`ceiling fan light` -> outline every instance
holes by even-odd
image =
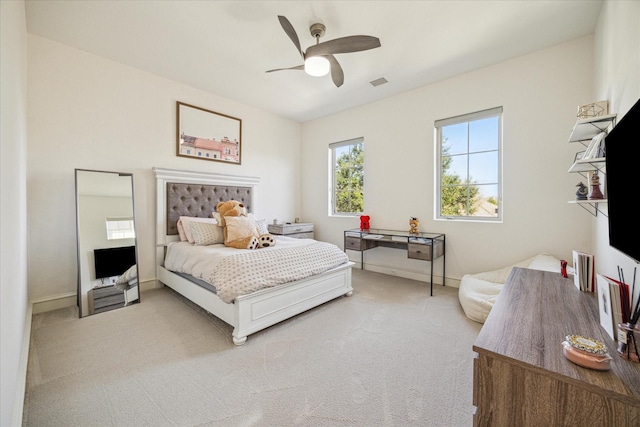
[[[324,76],[328,74],[330,70],[330,65],[329,61],[325,58],[321,56],[313,56],[305,59],[304,67],[305,71],[308,75],[315,76]]]

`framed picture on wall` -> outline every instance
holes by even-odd
[[[242,125],[241,119],[177,101],[177,156],[188,157],[237,164],[241,164],[241,147]]]

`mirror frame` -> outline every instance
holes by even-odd
[[[88,172],[122,176],[130,176],[132,213],[133,217],[135,235],[133,239],[134,245],[136,263],[135,263],[138,275],[138,294],[136,304],[141,301],[140,291],[139,270],[139,259],[137,237],[138,233],[136,225],[134,183],[134,178],[133,173],[75,168],[74,172],[75,190],[76,216],[76,235],[77,257],[77,305],[80,318],[89,316],[92,313],[83,313],[82,295],[82,264],[80,224],[80,209],[79,172]]]

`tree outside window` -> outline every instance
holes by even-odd
[[[501,182],[500,159],[502,107],[442,120],[436,122],[439,167],[438,182],[437,218],[447,219],[501,220],[500,202],[501,198]]]
[[[357,139],[331,144],[330,148],[332,163],[332,191],[331,195],[332,205],[332,214],[355,215],[360,215],[364,210],[364,142],[362,137]]]

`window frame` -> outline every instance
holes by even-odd
[[[116,240],[135,239],[135,226],[134,219],[131,215],[126,217],[107,217],[105,222],[106,226],[107,240]],[[130,227],[126,228],[112,228],[108,225],[111,223],[118,223],[121,222],[126,222],[130,224]],[[114,237],[115,233],[123,233],[126,235],[123,237]]]
[[[435,164],[434,219],[439,220],[475,222],[497,222],[501,223],[503,220],[503,177],[502,173],[503,143],[503,107],[502,106],[438,120],[434,121],[435,158],[436,166]],[[483,216],[442,215],[442,127],[472,122],[493,117],[498,118],[497,129],[497,150],[487,150],[486,152],[497,151],[497,193],[498,211],[497,216],[493,217]],[[469,151],[469,147],[467,144],[466,154],[467,158],[474,153]],[[470,164],[467,160],[467,170]]]
[[[365,177],[364,179],[365,172],[364,149],[365,145],[364,140],[364,136],[350,139],[329,144],[329,171],[330,175],[329,190],[329,216],[341,216],[356,217],[362,215],[364,212],[364,204],[365,192],[364,187]],[[363,212],[337,212],[337,198],[335,192],[337,187],[336,178],[336,168],[337,164],[336,149],[347,146],[354,146],[357,145],[361,145],[363,153],[362,173],[363,177],[362,191],[363,195]]]

